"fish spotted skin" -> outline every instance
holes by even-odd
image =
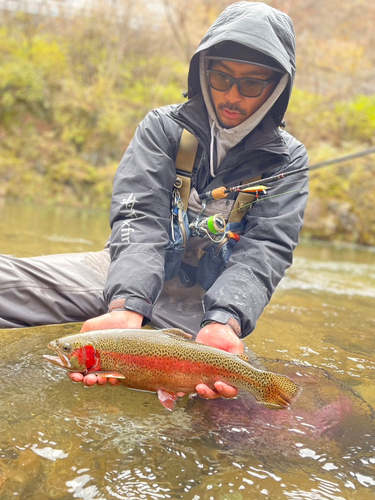
[[[301,391],[300,387],[288,377],[257,369],[251,366],[244,355],[235,354],[189,340],[189,335],[180,330],[121,329],[123,330],[103,330],[68,336],[50,343],[49,347],[58,354],[60,358],[44,357],[48,360],[66,369],[86,374],[93,373],[110,377],[117,376],[125,386],[135,389],[156,392],[161,396],[164,392],[171,395],[173,399],[176,392],[193,393],[198,384],[203,383],[213,389],[215,382],[221,381],[252,393],[257,401],[270,408],[287,408],[299,395]]]

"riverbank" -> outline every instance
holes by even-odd
[[[137,11],[113,24],[113,18],[107,16],[108,5],[102,10],[67,19],[15,13],[0,13],[0,197],[52,206],[66,206],[109,210],[113,179],[119,162],[131,139],[138,124],[150,109],[184,100],[189,57],[209,24],[210,13],[201,8],[199,1],[186,19],[194,36],[189,40],[184,57],[169,30],[169,22],[155,26],[154,17]],[[330,29],[330,40],[320,40],[322,30],[314,31],[315,23],[306,28],[305,12],[296,8],[294,14],[299,51],[298,72],[286,117],[286,130],[307,146],[311,164],[363,150],[374,145],[375,129],[375,99],[371,58],[374,51],[365,49],[371,40],[361,38],[362,31],[353,26],[351,31],[357,34],[352,50],[342,50],[341,30],[336,34]],[[374,154],[310,173],[310,195],[303,232],[305,238],[352,243],[375,246],[375,197]],[[311,40],[316,40],[316,48],[324,57],[317,61],[311,53]],[[363,6],[360,19],[370,19]],[[331,15],[323,19],[317,6],[320,21],[329,22]],[[335,46],[339,49],[340,58],[335,57]],[[212,15],[217,14],[215,5]]]
[[[302,237],[306,240],[332,242],[366,246],[375,246],[375,180],[374,170],[375,154],[337,165],[331,165],[310,173],[310,193],[305,215]],[[104,211],[108,214],[111,198],[113,177],[118,165],[114,162],[102,170],[92,167],[90,182],[85,177],[84,172],[74,168],[74,158],[71,162],[72,168],[71,175],[64,177],[56,171],[56,175],[41,174],[35,169],[20,168],[17,175],[17,170],[12,171],[7,182],[3,182],[0,194],[0,199],[3,203],[15,201],[49,207],[65,207]],[[312,151],[311,157],[313,163],[327,157]],[[348,150],[352,152],[360,151],[359,146]],[[338,149],[331,156],[337,157]]]

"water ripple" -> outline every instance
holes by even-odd
[[[323,262],[299,257],[295,259],[292,267],[286,274],[280,284],[281,289],[299,289],[305,291],[330,293],[341,295],[369,297],[375,298],[375,265],[353,263],[349,262],[335,262],[329,261]]]

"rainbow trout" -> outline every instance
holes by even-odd
[[[131,329],[95,331],[69,336],[51,342],[48,347],[57,353],[59,357],[44,355],[45,359],[67,370],[85,374],[93,373],[103,377],[112,377],[120,379],[125,386],[129,388],[157,393],[160,401],[166,408],[172,410],[177,399],[177,392],[194,393],[197,384],[203,383],[214,389],[215,381],[221,381],[252,393],[256,400],[268,408],[275,409],[289,407],[292,402],[297,399],[301,391],[300,387],[288,377],[254,368],[249,363],[249,358],[244,354],[235,354],[192,341],[190,335],[178,329],[160,330]]]

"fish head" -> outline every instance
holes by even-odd
[[[55,340],[49,343],[48,347],[53,350],[54,350],[57,356],[44,355],[43,357],[48,361],[69,371],[86,373],[91,369],[99,368],[100,362],[100,354],[92,343],[85,343],[79,342],[65,338],[61,339]]]

